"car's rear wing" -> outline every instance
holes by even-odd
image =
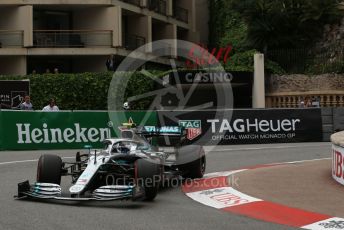
[[[142,135],[146,137],[159,137],[163,136],[174,137],[181,137],[186,136],[186,131],[183,127],[175,126],[164,126],[160,127],[154,126],[141,126],[143,127],[138,127],[138,128],[136,132],[137,134]]]
[[[187,132],[185,128],[184,127],[176,126],[163,126],[159,127],[153,126],[145,126],[141,127],[138,127],[137,132],[138,135],[142,136],[148,140],[149,140],[151,144],[158,146],[178,146],[183,145],[184,141],[186,140]]]
[[[143,138],[150,143],[154,145],[161,143],[164,145],[179,145],[183,143],[186,139],[187,133],[186,129],[184,127],[176,126],[160,126],[162,127],[154,126],[138,126],[134,128],[126,126],[122,126],[118,128],[121,130],[121,137],[124,138],[136,140],[137,139]]]

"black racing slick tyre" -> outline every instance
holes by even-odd
[[[204,175],[206,167],[206,158],[204,150],[202,146],[194,145],[191,145],[187,146],[183,146],[183,147],[179,149],[178,154],[177,165],[179,170],[182,171],[182,174],[185,179],[191,179],[202,178]]]
[[[161,166],[158,161],[154,161],[145,159],[138,159],[135,163],[135,178],[137,182],[137,185],[142,187],[144,189],[145,193],[145,201],[150,201],[154,200],[157,195],[159,189],[159,185],[161,181]]]
[[[45,154],[40,157],[38,161],[37,172],[37,182],[42,183],[49,183],[56,184],[60,185],[61,181],[62,164],[62,160],[59,156],[53,155],[49,155]]]

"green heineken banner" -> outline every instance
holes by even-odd
[[[153,112],[113,112],[109,114],[108,112],[32,112],[20,111],[0,111],[0,150],[22,150],[45,149],[81,149],[86,145],[91,145],[95,148],[100,148],[104,139],[117,136],[116,133],[117,127],[123,123],[127,123],[129,119],[139,124],[143,118],[146,125],[156,125],[156,121],[157,115]]]

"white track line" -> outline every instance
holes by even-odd
[[[39,160],[37,159],[33,160],[29,160],[15,161],[5,162],[1,162],[0,165],[6,165],[20,163],[35,162],[36,162]],[[64,159],[69,159],[74,158],[76,157],[61,157]]]
[[[241,148],[237,148],[221,149],[211,150],[211,152],[217,152],[234,151],[243,151],[260,150],[277,149],[281,149],[296,148],[313,147],[326,147],[330,145],[312,145],[298,146],[294,145],[292,146],[283,146],[265,147],[259,147]]]
[[[327,160],[333,159],[331,158],[317,158],[319,159],[305,160],[297,161],[289,162],[285,163],[288,164],[294,164],[303,163],[316,161]]]

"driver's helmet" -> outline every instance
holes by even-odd
[[[123,105],[123,109],[125,110],[129,110],[130,108],[129,102],[125,102]]]
[[[129,144],[130,143],[126,144],[122,142],[121,141],[118,145],[118,151],[121,153],[125,153],[123,154],[129,153],[131,149],[131,145]]]

